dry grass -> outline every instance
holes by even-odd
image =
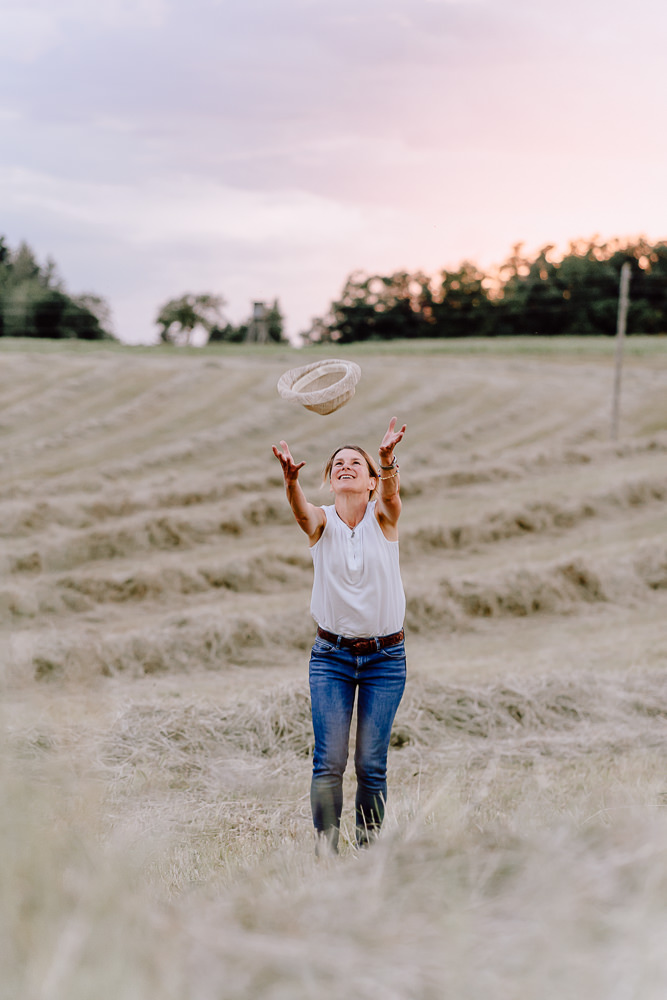
[[[395,1000],[581,998],[588,1000],[663,1000],[667,988],[664,746],[667,738],[667,515],[667,441],[665,345],[655,338],[630,343],[620,444],[608,442],[612,347],[608,341],[358,346],[348,353],[362,365],[362,379],[351,403],[326,420],[280,401],[274,383],[294,359],[286,349],[180,352],[0,344],[0,418],[5,442],[0,489],[0,680],[4,737],[0,773],[0,1000],[248,1000],[298,1000],[324,994]],[[307,690],[311,559],[289,515],[269,445],[282,436],[308,464],[301,476],[312,499],[329,502],[319,483],[320,461],[342,440],[377,441],[394,411],[409,427],[401,458],[404,499],[401,556],[408,597],[409,684],[391,738],[388,822],[374,850],[358,855],[345,826],[341,858],[315,863],[307,794],[312,738]],[[347,775],[347,825],[354,779]]]

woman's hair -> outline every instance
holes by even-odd
[[[332,454],[327,463],[323,475],[322,485],[326,485],[330,480],[332,472],[334,460],[339,452],[345,449],[353,450],[360,454],[366,462],[370,476],[376,478],[376,487],[370,491],[369,497],[369,501],[375,497],[377,492],[377,484],[379,481],[379,472],[374,461],[363,448],[355,444],[344,444],[336,449]]]

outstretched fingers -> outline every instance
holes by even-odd
[[[406,426],[404,423],[399,431],[395,431],[397,420],[395,416],[390,419],[388,428],[385,434],[380,447],[380,450],[393,450],[403,438],[406,430]]]
[[[286,441],[280,440],[280,450],[274,445],[271,446],[274,454],[281,462],[281,464],[289,463],[293,463],[293,459]]]
[[[275,445],[272,445],[272,450],[275,457],[279,459],[285,476],[296,476],[301,468],[305,466],[305,460],[299,463],[295,463],[286,441],[281,440],[280,445],[282,450],[278,449]]]

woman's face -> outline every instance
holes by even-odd
[[[334,494],[361,494],[368,497],[376,487],[376,479],[370,473],[366,460],[360,453],[350,448],[342,448],[335,456],[333,460],[330,479],[331,489]]]

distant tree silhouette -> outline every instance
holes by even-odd
[[[332,303],[327,318],[315,322],[308,338],[311,342],[320,339],[343,344],[355,341],[406,338],[428,336],[428,322],[423,312],[422,303],[423,288],[417,277],[402,271],[388,276],[366,275],[362,272],[354,272],[347,280],[340,298]]]
[[[0,336],[29,337],[58,339],[73,338],[93,340],[112,339],[110,310],[102,298],[93,295],[71,296],[66,292],[53,260],[48,258],[44,267],[40,265],[30,247],[24,241],[14,252],[10,249],[5,239],[0,236]]]
[[[160,328],[160,339],[163,343],[180,344],[189,344],[194,330],[197,326],[202,326],[208,335],[223,317],[222,311],[226,303],[222,297],[210,294],[197,294],[187,293],[179,298],[171,299],[161,307],[155,321]]]
[[[494,332],[493,306],[489,298],[485,284],[488,280],[487,276],[469,261],[464,261],[456,271],[442,270],[435,284],[434,296],[430,304],[430,313],[432,320],[433,335],[450,337],[485,336]]]
[[[285,343],[286,339],[284,333],[284,317],[277,297],[268,309],[266,315],[267,333],[269,342],[278,343]]]
[[[554,245],[545,245],[532,257],[525,255],[522,244],[516,244],[495,275],[487,275],[467,260],[455,270],[443,270],[432,279],[420,272],[413,274],[400,272],[387,276],[353,273],[347,280],[340,298],[333,301],[326,316],[316,318],[301,338],[307,343],[344,343],[376,339],[518,335],[614,335],[616,323],[620,274],[624,261],[632,264],[628,333],[667,333],[667,241],[651,245],[643,237],[633,241],[573,241],[561,260],[554,259]]]
[[[643,238],[633,242],[612,241],[600,244],[593,241],[573,241],[560,261],[549,260],[553,247],[543,247],[533,261],[525,259],[516,267],[517,257],[513,256],[500,269],[505,278],[496,303],[496,326],[499,333],[555,335],[611,335],[615,332],[621,267],[626,260],[633,265],[627,331],[651,334],[667,331],[667,296],[665,267],[667,244],[649,245]]]

